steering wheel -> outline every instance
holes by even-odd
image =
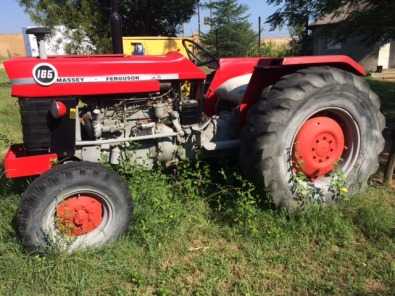
[[[217,69],[219,64],[218,58],[212,54],[206,49],[201,46],[196,42],[190,39],[184,39],[183,38],[182,43],[190,60],[194,62],[195,65],[200,67],[203,66],[207,66],[211,68]],[[193,52],[190,47],[190,45],[191,45],[199,50],[198,51],[202,52],[204,56],[208,57],[206,58],[208,59],[204,60]]]

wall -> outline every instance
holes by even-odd
[[[387,69],[390,67],[390,63],[391,47],[391,43],[387,43],[380,48],[378,59],[378,65],[383,67],[383,69]]]
[[[66,49],[67,45],[72,42],[71,38],[70,38],[68,33],[72,32],[68,32],[65,26],[62,25],[52,28],[51,33],[45,41],[46,51],[49,56],[60,55],[67,55]],[[28,56],[38,57],[39,51],[37,41],[35,36],[31,34],[25,34],[26,29],[35,27],[34,26],[31,26],[23,28],[24,38],[24,42],[26,45],[26,51]],[[87,37],[79,44],[80,54],[88,54],[92,52],[95,48],[91,43]]]
[[[24,56],[25,54],[25,48],[22,34],[0,34],[0,56],[8,58],[14,56]]]
[[[376,71],[378,63],[379,49],[380,47],[376,45],[369,45],[364,41],[362,37],[357,36],[349,38],[341,43],[341,47],[338,47],[339,44],[330,40],[333,40],[327,35],[326,26],[321,26],[319,27],[313,27],[313,39],[314,55],[347,55],[351,57],[355,60],[363,65],[367,71]]]
[[[392,41],[390,46],[390,50],[389,65],[390,68],[395,68],[395,41]]]

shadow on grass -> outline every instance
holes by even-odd
[[[370,79],[368,81],[373,91],[377,93],[379,96],[381,100],[382,106],[382,111],[386,117],[388,123],[389,122],[395,122],[395,82],[382,81],[378,80]]]
[[[29,179],[20,179],[10,180],[6,178],[3,171],[1,169],[0,174],[0,199],[3,199],[11,195],[21,195],[26,189],[31,180]]]
[[[4,82],[0,81],[0,87],[7,87],[11,86],[11,83],[9,82]]]

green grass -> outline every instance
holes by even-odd
[[[10,93],[10,86],[7,78],[4,71],[0,69],[0,156],[4,155],[4,150],[8,147],[10,143],[14,143],[20,141],[21,137],[20,130],[20,120],[17,101],[15,98],[11,98]]]
[[[376,80],[371,79],[370,78],[369,83],[374,91],[381,97],[382,101],[382,110],[385,115],[386,115],[387,119],[393,122],[395,122],[395,82],[392,82]]]
[[[17,238],[14,227],[14,217],[20,201],[19,197],[26,184],[21,182],[0,181],[0,295],[392,295],[395,288],[395,195],[392,190],[371,187],[367,192],[335,205],[322,208],[316,206],[291,217],[282,212],[274,210],[259,198],[252,185],[240,178],[236,168],[229,163],[209,164],[200,163],[197,167],[184,167],[176,174],[155,171],[151,172],[121,168],[120,172],[127,177],[135,202],[135,220],[128,234],[122,239],[105,248],[71,255],[59,255],[39,256],[26,253]],[[4,82],[4,76],[0,76],[0,132],[8,137],[7,143],[16,141],[20,138],[18,116],[14,99],[9,97],[9,85]],[[222,172],[217,172],[217,167],[225,167]]]

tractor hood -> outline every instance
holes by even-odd
[[[4,63],[5,68],[12,85],[12,95],[16,97],[45,97],[124,94],[155,92],[160,90],[160,81],[185,80],[203,80],[207,77],[204,72],[179,53],[174,52],[163,56],[136,56],[110,55],[80,56],[58,56],[45,59],[26,57],[9,60]]]

